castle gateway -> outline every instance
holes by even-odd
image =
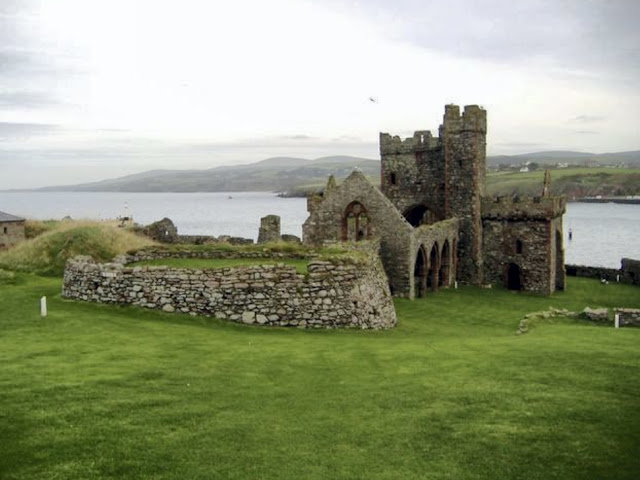
[[[501,284],[510,289],[550,294],[557,289],[564,290],[565,282],[562,216],[565,211],[565,198],[550,196],[548,173],[540,197],[487,197],[485,193],[487,123],[485,110],[477,106],[466,106],[462,115],[457,105],[447,105],[438,137],[433,137],[430,131],[416,131],[413,137],[404,139],[384,133],[380,133],[381,175],[381,190],[370,184],[361,172],[355,170],[339,187],[331,177],[323,194],[310,196],[307,201],[309,216],[303,226],[303,241],[308,244],[320,244],[326,241],[357,241],[368,238],[380,238],[380,254],[393,295],[415,298],[457,282],[472,284]]]

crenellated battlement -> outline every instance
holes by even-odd
[[[512,197],[501,196],[497,197],[483,197],[481,203],[482,219],[527,220],[550,220],[558,217],[565,213],[566,207],[566,201],[564,197]]]
[[[439,136],[435,138],[429,130],[423,130],[415,131],[413,136],[402,139],[400,136],[393,136],[388,133],[380,133],[380,152],[382,155],[389,154],[402,154],[418,152],[436,148],[442,145],[445,136],[451,134],[458,134],[464,132],[472,132],[482,134],[486,134],[487,128],[487,118],[486,111],[477,105],[471,105],[465,106],[461,115],[460,111],[460,107],[456,105],[451,104],[445,106],[445,113],[443,119],[443,123],[439,128]]]
[[[404,139],[398,136],[392,136],[387,133],[380,133],[380,151],[382,155],[387,154],[398,154],[411,153],[437,147],[439,144],[439,138],[433,136],[430,130],[415,131],[413,137],[408,137]]]
[[[443,123],[440,130],[440,135],[449,133],[472,132],[486,134],[487,130],[487,119],[486,110],[476,105],[466,105],[462,114],[460,114],[460,107],[456,105],[451,104],[445,106],[445,113],[443,119]]]

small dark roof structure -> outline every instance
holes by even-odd
[[[20,217],[15,216],[4,212],[0,211],[0,222],[20,222],[25,221],[25,219]]]

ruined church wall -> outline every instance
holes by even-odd
[[[386,278],[379,259],[373,255],[369,255],[359,263],[348,263],[314,260],[310,261],[307,275],[297,274],[294,266],[278,265],[260,265],[218,269],[185,269],[162,267],[128,267],[120,263],[95,264],[89,257],[77,257],[69,261],[65,270],[62,293],[65,298],[103,303],[125,304],[166,311],[210,316],[240,323],[279,326],[294,326],[310,328],[341,328],[384,329],[393,327],[396,323],[395,311]]]
[[[343,222],[346,209],[354,201],[359,202],[366,209],[369,222],[369,237],[380,238],[380,247],[379,254],[389,279],[390,288],[394,295],[409,296],[411,289],[410,269],[414,267],[411,263],[413,229],[400,213],[381,192],[371,185],[361,173],[354,173],[337,188],[325,193],[323,200],[313,211],[303,226],[303,240],[305,244],[320,245],[326,242],[339,241],[343,239]]]

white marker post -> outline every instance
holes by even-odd
[[[42,318],[46,317],[47,315],[47,309],[46,296],[43,296],[40,300],[40,313]]]
[[[454,288],[457,289],[458,289],[458,282],[456,281],[454,281]]]
[[[617,312],[614,317],[614,326],[615,328],[619,328],[619,322],[620,316]]]

